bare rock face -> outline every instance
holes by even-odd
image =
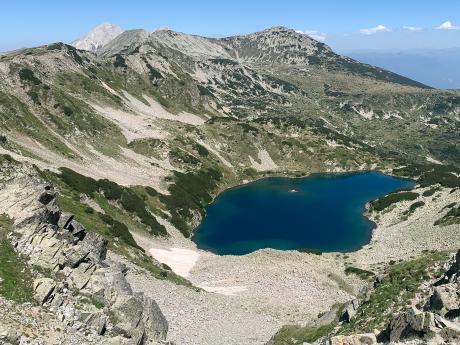
[[[114,25],[110,23],[105,23],[96,27],[91,31],[84,36],[72,42],[71,45],[78,49],[91,51],[94,52],[105,45],[123,32],[122,28],[118,26]]]
[[[424,312],[413,307],[397,315],[390,323],[388,329],[388,333],[390,342],[396,342],[412,336],[422,336],[431,333],[438,334],[447,341],[451,341],[454,339],[460,339],[460,327],[457,325],[447,320],[440,315],[429,312]]]
[[[358,308],[360,304],[358,300],[359,299],[353,299],[353,300],[346,304],[343,311],[341,317],[340,315],[339,321],[344,322],[350,322],[356,313]]]
[[[73,215],[62,213],[57,205],[57,194],[47,189],[38,196],[35,212],[17,223],[15,231],[17,233],[15,246],[19,253],[28,256],[31,264],[50,270],[51,277],[41,277],[34,281],[34,297],[39,303],[50,308],[59,320],[73,329],[89,330],[96,335],[103,335],[109,330],[112,335],[116,333],[121,344],[155,344],[166,339],[168,324],[156,302],[140,293],[134,292],[125,277],[127,270],[125,265],[106,259],[107,249],[107,242],[101,235],[87,230],[75,220]]]
[[[443,310],[449,311],[456,310],[460,309],[460,304],[459,293],[460,293],[458,285],[450,283],[445,285],[439,286],[434,289],[434,292],[430,299],[430,305],[432,309],[439,310]]]
[[[367,333],[363,334],[358,334],[346,336],[341,335],[332,337],[329,342],[330,345],[370,345],[377,344],[377,340],[375,334],[371,333]]]
[[[34,281],[34,287],[33,285],[34,295],[35,299],[41,304],[43,304],[49,300],[51,298],[54,291],[56,287],[56,284],[54,280],[49,278],[39,278]]]

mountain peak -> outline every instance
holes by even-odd
[[[123,29],[120,27],[107,22],[99,25],[89,32],[84,36],[72,42],[71,45],[78,49],[91,51],[94,52],[98,49],[105,45],[123,32]]]

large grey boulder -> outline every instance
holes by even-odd
[[[447,283],[456,281],[460,279],[460,250],[458,250],[456,254],[453,262],[451,266],[447,272],[445,274],[435,285],[439,285]]]
[[[34,294],[34,298],[41,304],[43,304],[47,302],[51,297],[56,287],[56,284],[54,280],[49,278],[39,278],[34,281],[33,286]]]
[[[353,299],[353,300],[349,302],[345,305],[342,313],[339,319],[339,321],[349,323],[356,313],[359,306],[359,302],[357,299]]]
[[[90,252],[88,255],[93,262],[98,263],[106,259],[108,241],[101,235],[94,232],[87,232],[84,237],[80,245]]]
[[[91,313],[87,315],[83,315],[81,319],[82,322],[92,329],[99,335],[103,335],[104,334],[106,330],[107,318],[105,314],[101,312],[96,312],[98,313]]]
[[[389,336],[390,343],[397,342],[401,340],[415,335],[420,336],[431,333],[439,334],[441,336],[447,341],[451,341],[454,339],[459,339],[460,333],[460,327],[453,323],[445,319],[441,316],[430,312],[424,312],[419,310],[414,307],[412,307],[407,310],[397,315],[389,324],[387,332]]]
[[[118,297],[114,305],[111,307],[111,311],[114,316],[114,320],[116,320],[114,327],[114,331],[127,337],[133,339],[133,343],[137,344],[141,343],[140,341],[145,335],[145,328],[143,322],[143,309],[142,300],[133,296],[122,295]]]
[[[433,294],[430,298],[430,305],[431,309],[438,310],[442,310],[446,311],[457,310],[460,308],[459,290],[457,284],[447,284],[435,287]]]
[[[143,318],[144,324],[148,334],[149,339],[161,340],[165,340],[167,335],[168,327],[168,323],[164,315],[158,305],[155,301],[147,297],[145,297],[143,301],[144,310],[143,311]]]

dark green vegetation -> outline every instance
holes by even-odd
[[[409,209],[406,212],[410,214],[411,213],[413,213],[416,209],[425,205],[425,202],[421,201],[418,201],[410,205]]]
[[[398,202],[409,200],[414,200],[420,195],[417,193],[408,191],[404,191],[402,192],[398,192],[392,193],[384,197],[371,202],[371,210],[379,211],[383,211],[386,208]]]
[[[158,263],[154,262],[135,241],[129,230],[152,232],[149,221],[141,218],[139,214],[144,215],[141,209],[145,207],[147,216],[155,219],[151,213],[154,209],[153,195],[157,198],[156,191],[152,188],[136,187],[127,188],[107,180],[96,180],[79,174],[69,169],[63,168],[59,174],[48,171],[39,171],[40,175],[57,189],[59,193],[59,206],[63,211],[74,214],[76,219],[89,231],[95,231],[104,236],[108,241],[110,249],[124,256],[132,262],[148,271],[155,277],[159,279],[166,279],[177,284],[193,287],[191,283]],[[80,197],[82,193],[93,198],[96,203],[103,209],[104,213],[99,212],[81,202]],[[164,227],[160,225],[158,235],[166,234]]]
[[[170,195],[161,195],[160,199],[171,213],[171,221],[186,237],[190,236],[193,229],[186,221],[192,217],[192,210],[199,212],[202,216],[204,213],[204,209],[212,200],[212,192],[215,191],[223,176],[221,172],[214,168],[209,168],[205,169],[201,169],[197,172],[193,173],[187,173],[175,172],[172,183],[169,188]]]
[[[41,81],[34,75],[33,71],[27,68],[24,68],[19,71],[19,77],[22,82],[31,82],[32,84],[37,85],[41,84]]]
[[[322,251],[318,249],[312,248],[301,248],[297,250],[300,251],[298,252],[311,254],[318,255],[322,255]]]
[[[0,276],[1,280],[0,285],[0,295],[8,299],[21,303],[33,301],[33,277],[30,269],[27,264],[25,259],[21,257],[16,253],[7,236],[12,230],[12,221],[5,215],[0,215]]]
[[[433,187],[427,190],[422,193],[422,196],[427,197],[434,195],[439,189],[439,187]]]
[[[331,325],[327,325],[316,327],[303,327],[294,325],[290,325],[284,326],[276,333],[272,340],[274,345],[301,345],[305,343],[311,343],[321,338],[326,336],[331,333],[335,326],[334,324],[329,324]]]
[[[133,214],[139,218],[143,224],[147,226],[150,232],[155,235],[166,235],[167,233],[164,226],[160,225],[153,215],[148,211],[146,202],[141,196],[132,189],[121,186],[111,181],[105,179],[97,180],[79,174],[67,168],[61,168],[61,173],[57,177],[68,186],[75,191],[86,194],[86,195],[94,198],[96,193],[102,194],[106,199],[119,202],[124,210]]]
[[[345,268],[345,274],[348,275],[353,274],[359,277],[364,280],[369,280],[374,278],[375,276],[375,274],[373,272],[350,266],[349,266]]]
[[[453,203],[445,207],[449,209],[448,211],[444,216],[439,219],[435,221],[434,225],[443,225],[460,224],[460,205],[459,205],[455,207],[456,203]]]
[[[441,268],[436,265],[447,261],[449,257],[448,253],[442,252],[425,253],[417,258],[407,261],[393,264],[388,267],[383,280],[375,289],[372,293],[369,300],[365,302],[358,308],[356,316],[348,324],[344,324],[338,332],[342,334],[364,333],[371,332],[375,329],[384,329],[394,315],[403,308],[404,308],[409,301],[414,298],[421,284],[431,279],[435,279],[442,273]]]
[[[444,187],[451,188],[455,188],[460,187],[460,177],[456,176],[460,173],[460,168],[454,166],[444,165],[412,163],[406,167],[392,170],[394,173],[401,176],[416,178],[421,187],[428,187],[437,184],[439,184]]]

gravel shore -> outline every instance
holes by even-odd
[[[392,260],[406,259],[420,254],[425,250],[457,250],[460,244],[459,225],[440,227],[432,224],[447,211],[442,209],[445,205],[460,200],[460,192],[442,189],[429,197],[418,197],[426,203],[406,218],[403,213],[414,201],[399,203],[389,211],[368,215],[377,223],[371,242],[358,251],[349,253],[324,253],[320,255],[266,249],[242,256],[220,256],[197,249],[193,242],[183,238],[169,225],[168,230],[172,235],[169,240],[157,240],[137,235],[136,240],[159,260],[169,265],[179,274],[186,272],[187,279],[204,290],[199,292],[164,281],[154,281],[140,270],[130,270],[129,279],[134,288],[145,292],[157,301],[171,325],[167,338],[177,344],[216,345],[263,345],[284,324],[305,324],[314,321],[320,313],[327,311],[336,303],[342,303],[352,299],[365,283],[353,276],[345,275],[344,270],[347,265],[377,271],[382,269]],[[184,256],[179,260],[172,255],[179,250]],[[416,189],[420,194],[426,189]]]

